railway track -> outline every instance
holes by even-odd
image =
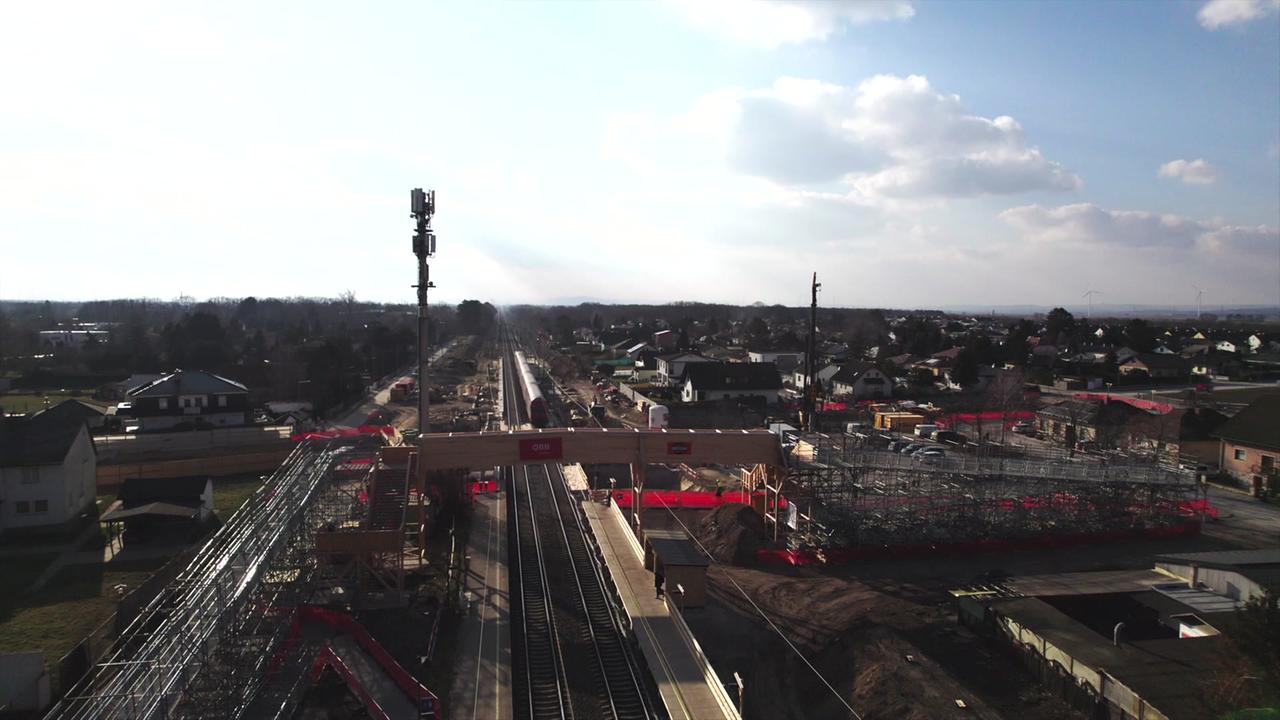
[[[570,492],[558,464],[508,468],[506,473],[510,518],[511,559],[519,566],[513,575],[520,578],[520,588],[513,594],[518,630],[513,636],[516,717],[538,720],[549,718],[584,720],[650,720],[665,717],[653,699],[652,682],[632,642],[577,503]],[[504,392],[509,423],[517,425],[526,419],[516,374],[508,370],[513,357],[513,339],[505,337]]]

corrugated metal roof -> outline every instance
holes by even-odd
[[[1280,548],[1266,548],[1262,549],[1217,551],[1158,555],[1154,558],[1157,562],[1166,561],[1201,564],[1219,566],[1240,566],[1280,564]]]
[[[1172,582],[1153,586],[1154,590],[1201,613],[1217,613],[1232,612],[1244,606],[1242,602],[1204,590],[1190,588],[1186,583]]]

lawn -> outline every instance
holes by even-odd
[[[262,484],[261,479],[255,476],[250,479],[214,478],[214,510],[219,519],[225,523]]]
[[[0,652],[32,650],[44,650],[47,666],[56,677],[58,660],[112,616],[120,597],[141,584],[163,563],[164,559],[115,567],[98,564],[83,564],[64,567],[38,592],[29,594],[24,590],[55,556],[5,558],[5,582],[0,593]]]

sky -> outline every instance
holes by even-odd
[[[1099,304],[1181,305],[1280,304],[1280,0],[1169,2],[995,2],[696,0],[585,2],[4,3],[0,18],[0,299],[336,296],[348,291],[367,301],[413,302],[415,274],[408,190],[419,186],[437,191],[433,303],[476,298],[504,304],[584,301],[807,304],[810,273],[818,272],[825,306],[1080,305],[1087,290]]]

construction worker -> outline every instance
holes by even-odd
[[[718,477],[716,481],[716,498],[721,498],[725,488],[725,484],[722,477]]]

